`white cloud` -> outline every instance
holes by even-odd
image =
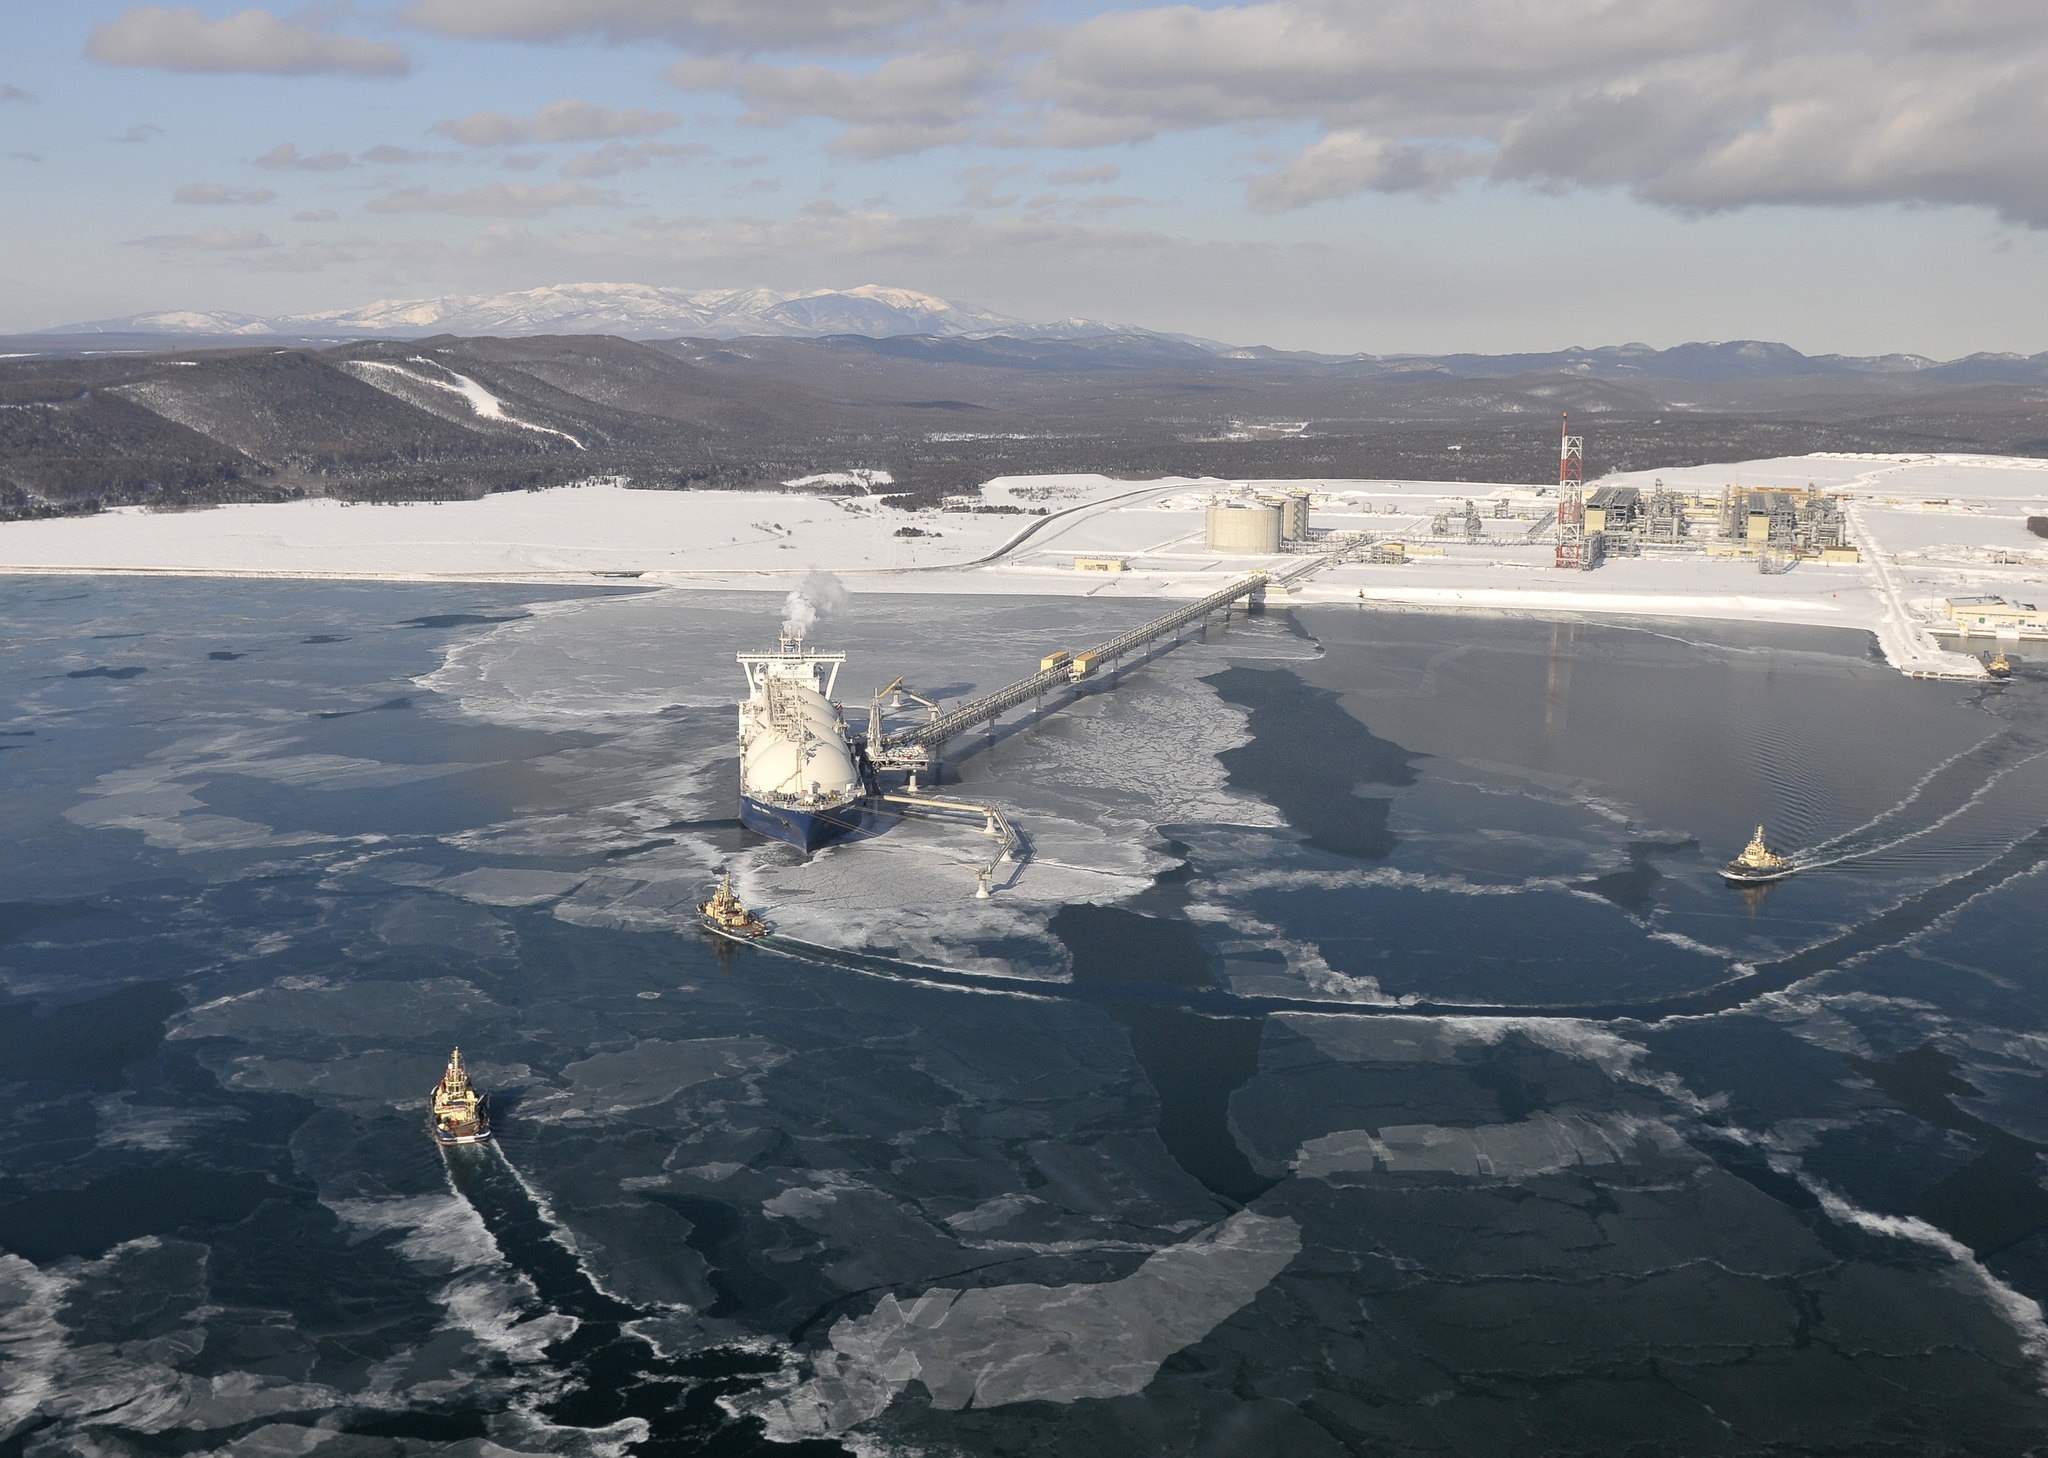
[[[687,90],[733,90],[749,109],[742,121],[763,126],[779,125],[799,117],[822,117],[847,124],[849,129],[827,146],[834,154],[870,157],[896,155],[969,139],[991,89],[994,67],[977,51],[955,48],[900,55],[865,73],[850,73],[818,65],[778,66],[685,60],[670,68],[669,79]]]
[[[335,242],[319,242],[303,241],[291,248],[259,253],[238,265],[241,269],[257,272],[306,273],[318,272],[331,265],[358,262],[366,249],[374,256],[396,251],[362,238],[348,238]]]
[[[319,171],[339,170],[352,165],[346,153],[334,151],[309,156],[300,154],[293,143],[283,142],[254,159],[255,165],[270,169],[288,168]]]
[[[1114,163],[1103,163],[1087,167],[1056,170],[1045,175],[1047,181],[1060,185],[1081,185],[1112,182],[1121,177],[1122,167]]]
[[[681,121],[675,113],[637,109],[618,111],[572,98],[549,105],[528,119],[501,112],[478,112],[462,118],[438,122],[432,130],[470,147],[486,147],[518,142],[551,143],[593,141],[669,130]]]
[[[1465,178],[1486,173],[1493,158],[1449,147],[1391,143],[1351,130],[1327,134],[1280,168],[1250,181],[1247,188],[1248,202],[1261,211],[1284,211],[1363,191],[1438,193]]]
[[[261,204],[273,201],[277,195],[268,188],[247,189],[233,188],[217,183],[201,182],[185,184],[175,190],[172,200],[175,204],[200,205]]]
[[[583,183],[562,182],[537,185],[495,183],[451,193],[438,193],[421,186],[388,192],[365,205],[368,211],[382,213],[444,212],[470,216],[503,217],[534,217],[560,208],[603,205],[613,201],[610,195]]]
[[[701,144],[676,144],[648,141],[630,145],[612,140],[594,151],[570,157],[561,167],[561,175],[568,178],[591,178],[615,176],[622,172],[642,169],[659,160],[679,160],[708,154],[711,149]]]
[[[1761,204],[1935,203],[1985,205],[2011,221],[2048,228],[2048,152],[2037,139],[2048,134],[2048,28],[2037,24],[2015,36],[1992,4],[1886,8],[1880,20],[1839,41],[1780,55],[1729,54],[1573,96],[1515,119],[1503,132],[1496,174],[1556,186],[1621,185],[1648,201],[1691,212]]]
[[[295,213],[292,220],[296,222],[309,223],[331,223],[339,220],[339,214],[332,208]]]
[[[1124,194],[1098,194],[1080,200],[1075,206],[1086,211],[1114,211],[1136,206],[1150,206],[1151,200],[1140,196]]]
[[[1477,174],[1557,189],[1620,187],[1651,203],[1693,212],[1764,204],[1975,203],[2036,227],[2048,222],[2048,31],[2033,0],[1719,0],[1377,0],[1271,0],[1208,10],[1185,5],[1105,12],[1068,28],[1021,82],[1019,96],[1035,112],[1002,141],[1077,147],[1136,141],[1174,130],[1308,122],[1321,134],[1289,162],[1247,184],[1253,206],[1277,211],[1368,190],[1430,192]]]
[[[739,52],[784,49],[820,50],[872,42],[958,7],[958,0],[414,0],[402,14],[412,24],[447,36],[544,41],[594,37],[614,42],[664,40],[699,49]]]
[[[1206,10],[1185,6],[1105,12],[1069,29],[1024,83],[1024,94],[1051,105],[1051,139],[1084,132],[1108,139],[1139,140],[1159,132],[1227,123],[1307,118],[1360,128],[1380,121],[1435,128],[1436,136],[1458,136],[1469,122],[1510,117],[1534,91],[1577,91],[1610,71],[1700,52],[1774,30],[1774,16],[1832,3],[1828,0],[1727,0],[1709,7],[1683,0],[1382,0],[1368,8],[1343,0],[1269,0],[1262,4]]]
[[[267,235],[255,229],[220,227],[197,233],[154,235],[129,241],[125,246],[150,247],[166,251],[237,252],[265,249],[275,246]]]
[[[380,144],[363,152],[360,161],[377,165],[411,165],[431,160],[430,154],[418,152],[388,144]]]
[[[998,194],[997,188],[1028,170],[1023,164],[1001,167],[991,163],[964,169],[954,174],[955,180],[962,185],[962,205],[978,208],[1007,208],[1019,201],[1021,194],[1013,192]]]
[[[84,55],[105,64],[171,71],[284,75],[331,74],[373,77],[406,75],[412,65],[406,51],[394,44],[328,34],[253,7],[220,20],[209,20],[194,7],[133,6],[114,19],[95,26],[88,37]]]
[[[0,85],[0,104],[14,103],[35,104],[40,103],[40,97],[35,93],[13,84]]]
[[[530,134],[530,123],[507,113],[480,111],[461,118],[446,120],[434,124],[432,131],[468,146],[485,147],[525,140]]]

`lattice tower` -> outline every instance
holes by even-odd
[[[1558,511],[1558,535],[1555,566],[1560,569],[1583,570],[1589,566],[1584,520],[1583,467],[1583,437],[1570,435],[1567,414],[1562,419]]]

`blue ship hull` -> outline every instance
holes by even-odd
[[[811,811],[759,801],[743,794],[741,798],[741,819],[744,827],[811,852],[854,833],[879,831],[897,817],[878,801],[863,799],[825,810]]]

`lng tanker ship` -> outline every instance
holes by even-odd
[[[854,831],[873,826],[885,816],[863,747],[849,732],[841,708],[830,698],[845,654],[805,650],[801,638],[784,635],[775,653],[740,653],[736,656],[747,677],[748,697],[739,705],[741,820],[746,827],[810,851]]]

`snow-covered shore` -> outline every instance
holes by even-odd
[[[160,514],[130,507],[91,517],[0,524],[0,574],[111,573],[379,580],[626,581],[680,588],[786,588],[789,579],[819,568],[840,574],[855,591],[1196,597],[1256,566],[1287,567],[1302,559],[1230,556],[1204,550],[1202,506],[1225,483],[1173,477],[1144,482],[1074,475],[1001,478],[985,486],[982,502],[1017,512],[900,511],[871,498],[799,490],[748,493],[635,491],[610,482],[443,504],[350,505],[324,500]],[[1316,492],[1315,527],[1396,536],[1441,552],[1399,565],[1345,564],[1313,575],[1296,598],[1439,610],[1736,619],[1865,628],[1902,672],[1974,675],[1977,659],[1944,649],[1925,632],[1934,606],[1945,596],[1988,592],[2035,602],[2048,590],[2048,542],[2027,532],[2027,516],[2048,514],[2048,461],[2003,457],[1818,455],[1613,476],[1602,482],[1716,495],[1723,486],[1816,488],[1843,495],[1864,561],[1763,576],[1751,560],[1680,552],[1611,562],[1589,574],[1555,572],[1548,547],[1527,539],[1531,521],[1493,515],[1493,501],[1531,517],[1549,508],[1526,488],[1450,482],[1327,479],[1295,483]],[[1430,518],[1471,501],[1482,506],[1483,538],[1431,539]],[[1116,556],[1124,572],[1076,571],[1080,556]]]

